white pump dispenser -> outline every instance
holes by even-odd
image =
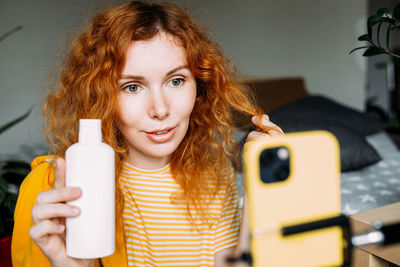
[[[80,214],[76,217],[66,219],[66,252],[68,256],[85,259],[104,257],[112,254],[115,248],[115,154],[113,150],[109,145],[102,143],[101,124],[101,120],[91,119],[81,119],[79,122],[79,141],[68,148],[66,152],[66,186],[73,186],[80,187],[82,191],[81,197],[76,200],[68,202],[68,204],[78,206],[81,210]]]

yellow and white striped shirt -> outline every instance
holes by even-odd
[[[234,177],[233,170],[226,178],[229,182],[221,186],[216,196],[208,206],[210,214],[215,219],[211,226],[196,220],[196,227],[194,227],[188,216],[185,204],[179,204],[171,202],[171,197],[181,190],[179,185],[174,181],[169,165],[157,170],[141,170],[124,162],[120,180],[120,184],[124,197],[124,207],[123,216],[128,262],[129,266],[214,266],[214,254],[219,251],[236,245],[238,238],[240,219],[240,212],[238,200],[238,193]],[[196,213],[194,209],[190,211],[196,219]]]

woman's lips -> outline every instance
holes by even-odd
[[[176,131],[176,127],[171,127],[173,128],[168,128],[151,132],[146,132],[146,136],[152,141],[158,143],[163,143],[169,141],[174,135]]]

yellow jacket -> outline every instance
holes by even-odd
[[[42,156],[34,159],[31,165],[32,170],[23,182],[20,188],[19,196],[17,202],[14,217],[15,222],[12,239],[12,262],[14,267],[25,266],[51,266],[49,262],[39,248],[31,239],[29,235],[29,230],[33,225],[31,214],[32,207],[36,204],[36,198],[39,192],[49,190],[53,188],[55,178],[54,173],[54,168],[51,163],[52,156]],[[106,267],[123,266],[127,266],[127,262],[123,227],[122,214],[117,214],[116,215],[116,238],[115,251],[113,255],[101,259],[102,265]],[[100,266],[99,261],[95,260],[95,267]],[[121,212],[116,209],[117,213]]]

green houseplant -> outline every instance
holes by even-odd
[[[382,54],[386,54],[392,57],[395,64],[400,64],[400,55],[394,52],[390,46],[390,40],[392,32],[400,30],[400,4],[397,4],[393,10],[393,12],[386,8],[381,8],[373,15],[368,18],[367,23],[367,33],[362,35],[358,37],[358,41],[366,41],[368,45],[357,47],[350,51],[350,54],[358,50],[362,49],[366,49],[362,55],[368,57]],[[377,30],[373,33],[373,28],[377,26]],[[382,40],[382,36],[384,36],[384,40]],[[384,44],[381,43],[384,41]]]
[[[381,8],[377,10],[376,14],[368,17],[367,24],[367,33],[358,37],[358,41],[367,42],[364,46],[357,47],[350,51],[350,54],[358,50],[365,50],[362,56],[369,57],[385,54],[391,57],[390,59],[379,63],[377,67],[382,68],[386,68],[389,66],[394,69],[395,72],[400,73],[400,52],[399,47],[395,48],[391,47],[391,39],[392,33],[400,31],[400,4],[397,4],[392,11],[387,8]],[[400,103],[398,99],[400,99],[400,85],[397,85],[391,93],[391,103],[390,112],[384,116],[388,121],[387,129],[392,130],[399,131],[400,127]],[[399,80],[400,78],[396,78],[394,79]]]

